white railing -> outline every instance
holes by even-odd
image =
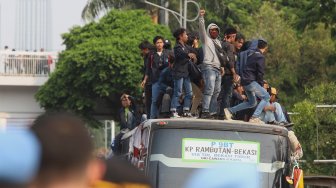
[[[5,51],[0,51],[0,76],[36,76],[47,77],[50,73],[54,71],[57,60],[57,53],[51,52],[36,52],[14,51],[7,51],[3,50]]]

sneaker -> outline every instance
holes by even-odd
[[[170,119],[171,118],[180,118],[180,117],[177,112],[172,112]]]
[[[210,113],[210,117],[211,115],[210,119],[215,119],[213,120],[217,119],[217,113]]]
[[[268,124],[275,125],[284,126],[284,123],[283,122],[273,121],[272,122],[268,122]]]
[[[183,113],[183,117],[191,118],[195,117],[189,112],[187,111]]]
[[[283,126],[287,128],[294,126],[294,123],[291,123],[285,122]]]
[[[251,123],[264,124],[266,124],[260,119],[255,117],[251,117],[249,121]]]
[[[229,108],[225,108],[224,111],[225,116],[227,120],[232,120],[232,113],[227,109]]]
[[[200,119],[211,119],[211,116],[209,112],[202,112]]]
[[[273,121],[272,122],[268,122],[269,124],[282,126],[287,127],[285,128],[291,127],[295,124],[293,123],[283,122]]]

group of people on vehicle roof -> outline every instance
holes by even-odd
[[[144,88],[144,101],[147,118],[152,119],[165,117],[161,112],[169,107],[169,116],[173,118],[186,117],[190,118],[195,117],[203,119],[242,120],[260,124],[264,123],[289,126],[291,122],[285,110],[277,101],[277,89],[272,87],[264,80],[265,70],[265,54],[268,48],[268,42],[262,38],[246,41],[243,35],[233,28],[229,28],[224,31],[224,39],[220,39],[220,29],[216,24],[212,23],[205,29],[205,10],[199,10],[199,31],[188,33],[185,28],[176,29],[173,34],[176,40],[175,46],[171,50],[171,42],[160,35],[153,38],[153,44],[144,40],[139,46],[144,60],[143,65],[143,80],[140,85]],[[120,113],[122,127],[134,128],[140,121],[136,123],[132,121],[139,118],[135,109],[131,107],[134,99],[125,94],[121,99],[123,106]],[[301,147],[295,136],[294,150],[298,150],[302,153]],[[170,103],[165,99],[170,97]]]
[[[285,119],[285,114],[276,101],[276,97],[270,100],[272,95],[277,96],[276,90],[269,87],[264,88],[265,60],[264,54],[267,50],[268,46],[266,39],[257,39],[250,41],[246,41],[243,35],[233,28],[226,29],[224,33],[224,40],[219,39],[220,29],[216,24],[210,23],[206,30],[204,18],[205,11],[201,9],[199,20],[199,33],[195,32],[187,33],[186,29],[182,28],[177,29],[173,34],[176,40],[176,46],[171,50],[171,46],[170,41],[166,40],[161,36],[156,36],[153,40],[153,45],[147,41],[143,41],[139,46],[142,52],[144,63],[143,68],[144,76],[141,85],[144,89],[145,103],[147,118],[154,119],[161,117],[160,111],[167,106],[162,105],[162,99],[165,94],[170,93],[171,101],[169,105],[170,109],[170,117],[174,118],[183,117],[198,117],[204,119],[231,119],[234,114],[236,119],[259,123],[286,124],[290,123],[290,119]],[[241,116],[238,112],[245,111],[250,117]],[[250,114],[253,109],[254,113]],[[270,112],[274,112],[272,116]]]

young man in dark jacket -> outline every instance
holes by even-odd
[[[220,95],[221,99],[219,113],[219,119],[224,119],[224,108],[226,108],[230,107],[230,101],[232,96],[233,88],[233,82],[239,78],[240,77],[236,74],[235,67],[235,61],[234,46],[233,44],[235,40],[237,32],[237,30],[233,28],[229,28],[225,31],[224,36],[224,40],[222,44],[222,49],[226,52],[228,60],[224,67],[225,73],[223,77],[222,76],[221,86],[221,90]]]
[[[198,110],[202,100],[203,95],[202,90],[203,86],[204,86],[203,82],[202,75],[192,75],[192,73],[190,73],[190,77],[192,85],[193,98],[192,103],[191,109],[190,111],[193,116],[199,116],[200,112]],[[200,48],[199,34],[195,32],[191,32],[193,33],[188,33],[188,40],[187,45],[190,46],[191,53],[195,53],[197,58],[196,66],[199,67],[203,60],[203,51],[201,46]]]
[[[151,81],[152,85],[152,101],[151,106],[150,119],[154,119],[158,118],[159,112],[157,102],[160,91],[160,85],[158,81],[160,77],[162,70],[169,66],[173,61],[174,59],[173,54],[168,50],[164,49],[164,38],[160,36],[156,36],[153,40],[154,45],[155,43],[156,51],[154,52],[149,54],[149,63],[147,63],[146,72],[146,74],[141,84],[143,88],[147,82]]]
[[[184,87],[185,92],[185,96],[183,106],[183,116],[187,117],[191,117],[190,109],[192,97],[192,88],[190,79],[189,75],[188,66],[189,61],[197,61],[196,54],[190,52],[190,47],[186,45],[188,38],[185,28],[179,28],[174,32],[174,36],[176,39],[176,44],[174,48],[175,62],[172,71],[173,80],[174,84],[174,91],[171,103],[171,108],[170,110],[172,114],[172,118],[180,117],[179,116],[176,110],[179,105],[179,98],[181,97],[183,88]]]
[[[244,88],[246,94],[249,102],[245,102],[231,108],[225,108],[224,111],[226,119],[231,119],[233,113],[249,108],[254,108],[257,104],[256,96],[261,99],[261,100],[250,120],[250,122],[259,123],[264,123],[260,120],[260,116],[264,108],[268,103],[270,99],[270,96],[266,90],[262,87],[263,85],[265,66],[265,58],[263,54],[267,51],[267,42],[262,39],[258,39],[258,46],[256,50],[248,54],[247,61],[243,68],[242,73],[241,83]]]
[[[154,46],[148,41],[144,41],[139,44],[139,48],[141,51],[141,55],[143,58],[143,70],[142,68],[143,78],[144,78],[146,74],[146,68],[148,65],[149,61],[149,57],[150,51],[154,49]],[[152,84],[149,78],[147,83],[146,81],[146,83],[144,87],[145,99],[145,106],[147,117],[150,117],[151,102],[152,92]]]

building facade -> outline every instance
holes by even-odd
[[[44,111],[35,99],[35,95],[38,90],[48,79],[50,74],[55,70],[58,56],[56,53],[46,52],[34,52],[10,51],[0,50],[0,129],[7,127],[28,127],[34,119]]]
[[[47,51],[51,50],[52,46],[51,41],[52,32],[51,5],[51,0],[16,0],[17,4],[16,5],[15,38],[15,42],[16,50],[27,51],[34,51],[34,50],[38,51],[42,48]]]

